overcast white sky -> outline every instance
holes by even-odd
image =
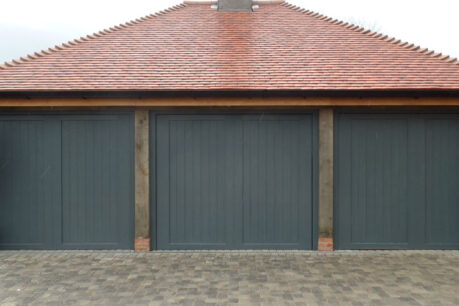
[[[164,9],[182,2],[173,0],[131,0],[127,1],[103,0],[37,0],[1,0],[0,19],[0,63],[9,60],[65,42],[100,30],[118,24]],[[459,0],[306,0],[291,0],[287,2],[336,18],[368,26],[385,34],[455,57],[459,57]]]

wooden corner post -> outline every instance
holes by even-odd
[[[334,198],[333,191],[333,166],[334,150],[333,146],[334,138],[334,113],[332,108],[325,108],[319,110],[319,232],[318,251],[333,251],[333,202]]]
[[[149,205],[150,200],[149,195],[149,130],[149,112],[146,110],[136,110],[135,115],[135,196],[135,252],[146,252],[150,251],[150,216]]]

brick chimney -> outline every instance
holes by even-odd
[[[218,0],[218,11],[225,12],[251,12],[252,10],[252,0]]]

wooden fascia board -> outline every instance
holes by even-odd
[[[250,98],[233,98],[225,97],[209,98],[152,98],[136,99],[114,98],[92,98],[88,99],[78,98],[44,98],[28,99],[0,98],[0,108],[3,107],[314,107],[337,106],[459,106],[459,97],[422,97],[418,98],[404,97],[381,97],[363,98],[333,97],[327,98],[323,97],[307,98],[296,97]]]

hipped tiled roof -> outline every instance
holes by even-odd
[[[142,18],[8,63],[0,67],[0,91],[171,91],[194,90],[459,90],[459,65],[457,60],[391,38],[278,1],[260,2],[254,12],[219,12],[212,8],[210,2],[188,2],[159,13]]]

